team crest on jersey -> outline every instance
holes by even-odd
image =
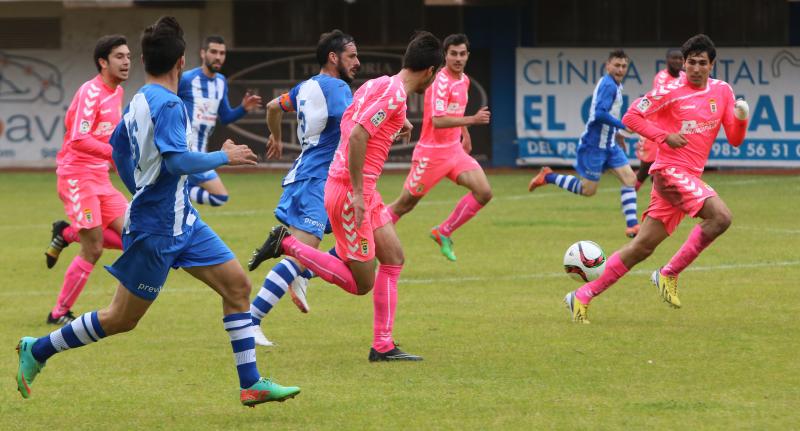
[[[360,242],[361,254],[365,256],[369,255],[369,244],[367,240],[367,239],[362,238]]]
[[[713,98],[709,100],[709,103],[710,109],[712,113],[716,113],[717,109],[717,107],[715,99],[714,100]]]
[[[80,133],[87,133],[89,132],[91,127],[91,123],[87,120],[82,120],[80,124],[80,129],[79,127]]]
[[[420,184],[415,188],[416,193],[421,193],[424,189],[425,188],[424,184]]]
[[[642,97],[638,104],[637,105],[637,109],[642,112],[644,112],[651,106],[651,102],[649,101],[647,97]]]
[[[85,208],[83,212],[84,212],[84,217],[87,223],[91,223],[93,218],[91,210],[89,208]]]
[[[440,111],[444,111],[444,100],[438,99],[435,104],[435,110]]]
[[[370,120],[372,124],[376,127],[377,127],[384,121],[386,117],[386,113],[382,110],[380,110],[374,114]]]

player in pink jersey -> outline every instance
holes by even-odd
[[[683,65],[683,56],[679,48],[672,48],[667,51],[666,58],[667,67],[656,74],[653,80],[652,89],[658,89],[659,87],[666,86],[685,77],[685,74],[682,69]],[[642,184],[649,176],[648,172],[650,167],[655,160],[658,146],[654,141],[642,137],[636,145],[636,154],[640,161],[640,165],[636,175],[636,181],[635,190],[638,191]]]
[[[725,81],[708,78],[714,66],[715,46],[708,36],[701,34],[692,37],[681,48],[685,62],[686,78],[653,90],[633,103],[623,118],[623,123],[641,135],[658,143],[659,147],[655,162],[650,169],[654,184],[650,204],[644,214],[640,233],[629,243],[609,257],[603,274],[597,279],[566,295],[565,301],[574,321],[588,323],[587,313],[590,300],[604,291],[630,270],[635,265],[650,256],[661,242],[671,235],[684,216],[699,217],[703,220],[694,227],[687,240],[665,266],[653,273],[651,278],[663,300],[676,309],[681,306],[677,293],[677,279],[679,274],[707,247],[731,225],[732,213],[714,190],[700,179],[714,141],[722,126],[731,145],[738,146],[743,142],[746,130],[749,107],[744,100],[735,100],[733,90]]]
[[[421,360],[419,356],[409,354],[399,349],[393,340],[392,335],[397,299],[397,283],[404,261],[403,250],[376,185],[393,142],[401,135],[410,133],[411,125],[406,118],[406,93],[422,94],[432,82],[443,60],[440,41],[429,32],[418,32],[410,42],[404,55],[402,71],[393,76],[384,76],[365,82],[353,96],[353,102],[344,113],[341,122],[341,139],[330,168],[325,188],[324,203],[336,241],[335,250],[339,258],[298,241],[283,225],[273,228],[265,243],[255,252],[250,265],[285,254],[295,258],[321,278],[340,287],[351,294],[363,295],[372,290],[374,309],[373,343],[368,357],[370,361]],[[379,262],[377,276],[375,272],[375,257]]]
[[[125,37],[120,35],[109,35],[99,39],[94,50],[94,60],[99,74],[82,85],[74,96],[65,116],[66,132],[62,148],[57,155],[57,186],[59,195],[71,224],[64,221],[57,221],[53,225],[51,242],[45,254],[48,269],[54,266],[62,249],[72,242],[81,242],[80,251],[66,271],[62,288],[55,305],[47,317],[47,323],[62,325],[74,320],[71,308],[87,281],[104,248],[122,249],[122,243],[120,235],[128,200],[111,184],[108,171],[112,161],[109,140],[121,117],[121,106],[124,93],[120,84],[128,79],[130,66],[130,52]]]
[[[412,165],[401,194],[387,209],[395,224],[401,217],[412,210],[423,197],[444,177],[470,190],[459,202],[446,220],[431,229],[431,237],[440,247],[442,254],[451,261],[456,261],[451,238],[454,231],[477,214],[492,199],[492,192],[486,175],[476,160],[470,156],[471,140],[467,127],[472,125],[489,124],[491,114],[485,106],[472,116],[465,116],[470,81],[464,71],[469,55],[469,42],[465,34],[451,34],[444,39],[445,66],[437,74],[435,82],[425,91],[422,132],[412,157]]]

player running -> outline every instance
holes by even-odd
[[[686,77],[669,85],[657,88],[635,101],[624,117],[622,122],[641,135],[656,142],[659,146],[656,159],[650,170],[653,180],[650,204],[645,212],[641,230],[635,239],[609,257],[603,274],[597,279],[566,295],[565,301],[574,321],[588,323],[587,312],[590,301],[627,273],[631,268],[651,255],[659,244],[673,233],[685,215],[703,219],[693,229],[684,244],[665,266],[653,272],[651,279],[662,299],[675,309],[680,307],[677,282],[679,274],[707,247],[731,225],[732,213],[714,190],[700,179],[712,146],[722,125],[731,145],[738,146],[743,142],[746,130],[749,107],[744,100],[735,100],[733,91],[728,83],[708,77],[713,69],[716,52],[713,42],[706,35],[700,34],[688,39],[681,49],[685,62]]]
[[[665,87],[686,76],[682,69],[683,65],[683,56],[679,48],[670,48],[666,54],[666,68],[658,72],[653,79],[652,89],[658,89],[661,87]],[[648,172],[650,167],[655,160],[658,147],[657,143],[642,137],[636,144],[636,154],[640,161],[640,166],[636,173],[636,179],[635,190],[638,191],[643,183],[649,176]]]
[[[406,118],[407,105],[406,100],[408,92],[422,94],[433,81],[436,72],[443,60],[440,41],[429,32],[418,32],[410,42],[404,55],[402,71],[393,76],[384,76],[365,82],[353,96],[353,102],[342,117],[341,140],[331,165],[325,189],[324,203],[336,241],[335,249],[338,257],[318,250],[299,241],[282,225],[274,227],[265,242],[254,254],[250,265],[284,254],[294,257],[324,280],[337,285],[351,294],[363,295],[373,289],[374,319],[374,336],[368,359],[372,361],[417,361],[423,358],[401,351],[394,342],[392,336],[397,299],[397,283],[404,261],[403,250],[376,185],[388,155],[391,144],[400,134],[410,133],[411,125]],[[375,258],[379,261],[377,276],[375,270]]]
[[[601,177],[604,171],[609,170],[623,183],[620,189],[622,210],[626,223],[625,235],[631,238],[635,237],[640,228],[637,216],[637,198],[635,188],[636,177],[623,150],[619,145],[624,145],[624,139],[617,132],[626,128],[619,119],[622,103],[622,81],[626,75],[629,63],[628,56],[621,50],[613,50],[609,55],[606,64],[607,73],[598,83],[594,91],[585,130],[581,136],[578,148],[575,169],[582,178],[553,173],[552,169],[546,166],[529,182],[528,190],[532,191],[546,184],[554,184],[563,189],[575,194],[589,197],[595,195]]]
[[[63,220],[53,223],[51,242],[45,254],[47,267],[51,268],[55,265],[62,250],[73,242],[80,242],[80,250],[66,270],[63,283],[55,305],[49,313],[46,320],[48,324],[63,325],[75,319],[71,309],[87,282],[104,248],[122,249],[120,234],[128,201],[112,184],[108,172],[111,160],[112,148],[109,144],[109,138],[120,120],[124,91],[120,84],[128,79],[131,63],[126,38],[121,35],[108,35],[100,38],[96,43],[93,56],[98,75],[83,84],[75,94],[65,116],[66,131],[63,145],[57,156],[57,190],[71,224]]]
[[[227,82],[225,77],[220,71],[225,62],[226,50],[224,39],[216,34],[205,37],[200,54],[202,66],[189,70],[181,76],[178,95],[183,101],[190,115],[191,133],[189,147],[190,151],[205,152],[209,138],[213,132],[218,118],[224,124],[229,124],[241,118],[248,112],[255,110],[261,106],[261,96],[246,93],[239,107],[233,108],[229,105]],[[215,170],[203,172],[195,173],[189,176],[189,191],[192,201],[199,204],[209,204],[214,207],[224,205],[229,199],[228,192]]]
[[[442,254],[450,261],[456,260],[451,237],[453,232],[476,215],[492,199],[492,191],[485,173],[475,159],[469,155],[472,146],[468,126],[489,124],[491,114],[485,106],[472,116],[464,116],[467,103],[470,81],[464,71],[469,55],[469,42],[465,34],[451,34],[444,39],[445,67],[438,72],[434,83],[426,90],[424,100],[422,133],[412,155],[412,165],[400,196],[387,208],[394,224],[404,215],[412,210],[417,204],[444,177],[470,190],[458,203],[447,219],[431,229],[431,238],[438,243]]]
[[[296,112],[298,121],[297,134],[302,150],[282,182],[284,190],[275,212],[276,218],[285,225],[298,241],[315,248],[319,246],[329,221],[324,206],[324,192],[329,167],[340,140],[340,123],[345,110],[352,102],[352,93],[349,85],[353,80],[360,66],[355,43],[353,37],[337,29],[321,35],[317,47],[316,56],[321,68],[320,73],[298,84],[288,92],[269,102],[267,106],[267,125],[270,132],[267,148],[267,158],[279,159],[282,151],[281,132],[281,120],[283,112]],[[264,335],[260,327],[261,321],[291,285],[290,293],[294,302],[303,313],[308,312],[309,308],[306,298],[307,278],[302,275],[306,268],[293,257],[286,257],[275,265],[269,272],[258,294],[251,304],[256,344],[268,346],[273,345]],[[258,264],[248,266],[252,272]]]
[[[18,389],[24,398],[30,397],[32,383],[49,358],[60,352],[90,344],[108,336],[133,330],[163,288],[170,268],[181,268],[208,285],[222,296],[223,324],[231,340],[239,379],[241,403],[248,406],[270,401],[282,401],[299,393],[298,387],[283,387],[260,376],[257,366],[249,304],[250,282],[228,247],[199,217],[188,196],[185,175],[225,165],[256,165],[256,155],[246,146],[227,140],[221,151],[210,153],[189,152],[186,141],[190,131],[187,111],[176,94],[181,70],[185,62],[183,32],[174,17],[163,17],[144,30],[141,40],[146,83],[133,98],[111,140],[114,160],[121,178],[134,197],[125,218],[124,252],[108,270],[120,283],[110,305],[104,309],[83,314],[69,324],[41,338],[23,337],[18,344],[19,364],[17,377]]]

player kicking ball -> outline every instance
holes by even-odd
[[[470,81],[464,70],[469,57],[469,42],[465,34],[451,34],[444,39],[445,67],[438,72],[434,83],[425,91],[424,101],[422,133],[412,155],[412,165],[400,196],[387,208],[395,225],[401,217],[411,211],[425,195],[431,191],[439,181],[445,177],[470,191],[458,203],[447,219],[431,229],[431,237],[439,246],[442,254],[450,261],[456,261],[451,237],[455,230],[474,217],[492,199],[492,191],[485,173],[475,159],[469,155],[472,147],[468,126],[489,124],[491,114],[485,106],[472,116],[465,116]]]
[[[106,267],[120,282],[110,305],[103,309],[83,314],[66,326],[41,338],[23,337],[18,344],[19,366],[17,376],[18,390],[24,398],[30,398],[32,382],[51,357],[59,352],[88,345],[109,336],[133,330],[157,297],[163,287],[170,268],[181,268],[219,293],[223,300],[223,325],[230,338],[239,378],[241,404],[251,406],[270,401],[281,401],[299,394],[300,388],[281,386],[261,376],[257,368],[252,322],[249,311],[250,281],[228,247],[199,217],[188,196],[187,175],[225,165],[255,165],[257,157],[247,146],[226,142],[221,151],[209,153],[190,152],[187,146],[189,131],[188,113],[176,94],[180,74],[185,62],[183,32],[175,18],[163,17],[143,31],[141,41],[146,83],[133,98],[123,115],[123,121],[112,134],[113,159],[125,186],[134,196],[126,216],[123,236],[124,252],[112,266]]]
[[[651,255],[661,242],[671,235],[685,216],[698,217],[703,220],[693,228],[688,238],[667,264],[653,273],[651,279],[663,301],[675,308],[682,306],[678,294],[678,276],[705,249],[730,226],[732,218],[731,211],[713,189],[700,179],[712,146],[722,126],[731,145],[739,146],[745,138],[749,108],[744,100],[735,100],[733,91],[728,83],[709,77],[714,67],[715,46],[708,36],[699,34],[686,41],[682,48],[686,77],[674,85],[654,89],[634,102],[623,118],[623,123],[644,137],[658,143],[657,157],[650,170],[653,181],[650,204],[645,212],[641,230],[633,240],[609,257],[603,274],[597,279],[566,295],[565,301],[574,322],[588,323],[588,307],[592,299],[603,292],[636,265]]]

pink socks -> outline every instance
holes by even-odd
[[[51,312],[52,316],[57,319],[65,314],[71,309],[85,285],[91,272],[92,272],[94,265],[85,260],[79,254],[72,261],[66,272],[63,285],[55,306]]]
[[[105,228],[103,232],[103,248],[110,249],[122,249],[122,242],[120,234],[110,228]],[[77,231],[71,225],[62,230],[62,236],[68,244],[77,242],[80,243],[80,238]]]
[[[671,259],[667,265],[662,268],[661,273],[667,276],[676,276],[695,260],[699,254],[714,241],[705,234],[698,223],[692,230],[688,238],[677,252]]]
[[[596,280],[586,283],[576,291],[576,296],[584,305],[589,304],[593,297],[599,295],[629,271],[629,268],[626,268],[616,252],[608,258],[605,269],[600,277]]]
[[[78,234],[78,230],[74,229],[75,228],[71,225],[62,230],[62,236],[67,243],[81,242]]]
[[[448,218],[439,225],[439,231],[443,236],[451,237],[453,232],[477,214],[478,211],[484,207],[475,198],[472,193],[467,193],[458,203]]]
[[[397,302],[397,282],[402,269],[402,265],[391,265],[379,264],[373,291],[374,317],[373,327],[374,335],[372,348],[381,353],[384,353],[394,348],[394,344],[392,336],[395,313]]]
[[[391,207],[386,206],[386,212],[388,213],[391,218],[393,224],[397,224],[397,223],[401,217],[394,212],[391,208]]]
[[[282,240],[282,248],[286,254],[295,258],[321,278],[326,281],[336,285],[351,294],[357,294],[358,291],[356,283],[348,266],[342,261],[336,257],[328,253],[322,252],[312,247],[302,243],[292,236],[288,236]]]

